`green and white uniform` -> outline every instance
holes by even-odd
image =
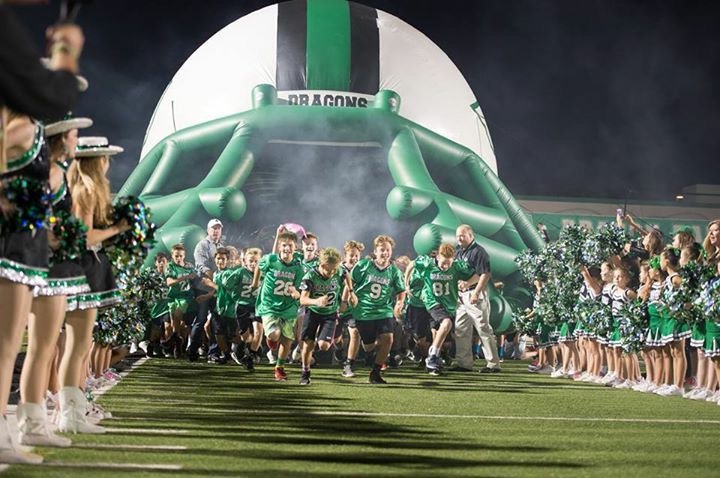
[[[315,299],[319,297],[327,295],[329,300],[326,307],[313,306],[306,307],[312,312],[318,315],[330,315],[335,314],[339,311],[346,273],[343,267],[339,267],[335,274],[327,278],[322,275],[317,267],[314,267],[304,275],[300,288],[301,291],[308,291],[311,299]]]
[[[363,259],[356,264],[351,273],[355,293],[358,299],[358,304],[352,313],[356,321],[368,321],[392,318],[396,295],[404,291],[404,279],[399,269],[393,263],[383,269],[379,269],[370,257]]]
[[[415,264],[415,268],[421,275],[423,280],[422,299],[424,304],[428,311],[441,306],[448,314],[450,318],[454,318],[458,305],[458,299],[459,295],[458,286],[458,281],[462,280],[465,281],[471,278],[475,273],[464,260],[455,260],[449,268],[444,271],[438,267],[436,260],[426,256],[420,260],[416,260]]]
[[[216,300],[216,311],[219,316],[225,318],[232,319],[236,318],[236,311],[239,298],[240,285],[242,280],[243,274],[242,275],[243,268],[237,267],[214,272],[213,281],[217,285]]]
[[[406,297],[406,306],[418,307],[425,308],[425,305],[422,299],[422,293],[424,285],[423,276],[421,272],[418,268],[418,265],[422,262],[432,258],[428,256],[420,256],[415,259],[413,269],[410,274],[409,281],[409,293]]]
[[[298,306],[298,301],[291,296],[290,287],[299,288],[303,275],[303,267],[300,261],[294,258],[288,263],[281,261],[278,255],[273,253],[262,257],[258,265],[259,269],[264,274],[257,306],[257,314],[264,318],[267,317],[280,318],[290,321],[296,318]]]
[[[181,310],[184,314],[192,302],[194,302],[194,294],[192,290],[192,280],[185,280],[177,283],[170,286],[168,292],[168,302],[171,314],[176,310]],[[166,277],[176,279],[183,276],[194,273],[194,269],[188,264],[181,266],[174,263],[169,263]]]

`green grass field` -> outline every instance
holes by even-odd
[[[386,372],[387,386],[368,385],[365,369],[352,379],[342,378],[338,369],[315,369],[312,386],[299,387],[299,368],[289,366],[290,381],[276,384],[270,366],[259,366],[254,375],[237,366],[221,366],[154,359],[142,364],[99,401],[115,415],[104,423],[112,432],[102,436],[74,436],[75,447],[68,449],[39,449],[47,463],[41,467],[11,466],[1,478],[24,477],[257,476],[534,476],[720,476],[720,407],[709,403],[657,396],[529,374],[523,362],[505,362],[503,374],[453,373],[434,378],[408,366]],[[178,469],[153,470],[150,465],[174,466]],[[114,464],[136,467],[129,469],[113,469]]]

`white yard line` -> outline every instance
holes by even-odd
[[[584,422],[614,422],[633,423],[702,424],[720,424],[720,420],[684,419],[664,419],[622,418],[580,417],[514,416],[477,415],[465,414],[433,414],[411,413],[392,413],[370,412],[335,411],[309,411],[307,415],[332,416],[362,416],[422,418],[463,419],[504,420],[531,421],[561,421]]]
[[[147,450],[170,451],[181,451],[189,449],[185,446],[175,445],[141,445],[119,444],[100,444],[85,443],[81,444],[73,444],[72,448],[100,449],[121,450]]]
[[[54,467],[77,468],[99,468],[116,469],[139,470],[156,470],[175,471],[183,469],[181,465],[169,464],[151,464],[129,463],[86,462],[71,462],[52,461],[43,463],[41,466]]]
[[[524,416],[485,415],[467,414],[416,413],[369,412],[353,411],[290,411],[257,409],[255,410],[246,410],[242,412],[258,415],[270,415],[275,416],[279,415],[298,416],[338,416],[361,417],[387,417],[410,418],[457,419],[498,420],[579,422],[636,423],[672,424],[705,424],[720,425],[720,420],[696,419],[628,418],[596,417],[574,417]]]
[[[180,429],[158,429],[128,428],[116,428],[106,427],[105,429],[107,433],[125,433],[146,434],[150,435],[157,434],[177,434],[179,435],[188,433],[188,430]]]

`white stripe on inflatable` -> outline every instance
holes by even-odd
[[[400,19],[378,9],[378,17],[380,52],[380,89],[391,89],[401,96],[400,115],[466,147],[478,154],[493,171],[497,172],[496,160],[489,135],[485,126],[470,106],[477,101],[465,78],[452,61],[439,47],[421,32]]]
[[[251,91],[254,86],[261,84],[275,84],[276,75],[277,23],[277,5],[271,5],[241,18],[221,29],[196,50],[179,69],[166,89],[156,107],[147,130],[141,154],[141,159],[159,142],[174,131],[215,119],[252,109]]]
[[[241,18],[222,29],[196,50],[180,68],[166,89],[156,108],[147,131],[141,154],[142,158],[159,142],[174,131],[251,109],[251,89],[259,84],[276,84],[277,6],[271,5]],[[496,172],[497,167],[490,137],[481,109],[470,107],[477,101],[465,78],[446,54],[424,34],[395,16],[378,10],[380,60],[380,88],[395,90],[401,97],[400,115],[450,139],[474,151]]]

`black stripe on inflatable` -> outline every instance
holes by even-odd
[[[306,69],[307,17],[307,0],[295,0],[278,3],[277,28],[276,86],[278,90],[306,90]]]
[[[376,9],[349,1],[351,22],[351,62],[350,91],[360,93],[373,95],[377,93],[379,88],[379,32],[377,24],[377,13]]]

